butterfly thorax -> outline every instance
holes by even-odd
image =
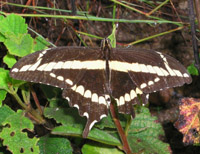
[[[103,59],[105,60],[105,78],[106,80],[105,83],[106,81],[105,85],[106,91],[110,96],[112,93],[112,91],[110,83],[111,83],[111,71],[109,67],[109,61],[111,58],[111,51],[112,49],[109,39],[105,38],[106,39],[102,40],[101,46],[101,50],[103,55]]]

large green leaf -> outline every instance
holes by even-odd
[[[11,108],[6,105],[5,105],[1,107],[0,108],[0,116],[1,114],[0,119],[0,125],[2,125],[2,124],[6,119],[8,117],[12,115],[12,114],[16,114],[15,113]]]
[[[31,129],[33,132],[33,127],[34,127],[32,123],[28,118],[24,117],[24,113],[20,110],[17,111],[19,112],[9,115],[3,123],[4,127],[1,133],[0,132],[0,137],[3,141],[3,145],[8,147],[7,148],[8,150],[15,154],[21,154],[19,153],[28,154],[39,154],[39,148],[37,145],[38,139],[34,137],[32,138],[30,138],[27,136],[27,132],[23,131],[26,130],[26,129],[30,131]]]
[[[9,76],[9,71],[2,68],[0,68],[0,89],[3,89],[7,91],[9,90],[8,84],[11,80],[11,78]]]
[[[8,91],[9,91],[9,85],[11,85],[11,84],[15,87],[19,87],[21,85],[25,83],[25,81],[16,80],[11,78],[10,79],[9,72],[9,71],[2,68],[0,68],[0,89],[2,89]]]
[[[85,154],[124,154],[124,153],[115,147],[103,144],[97,143],[96,143],[92,142],[94,143],[89,143],[84,145],[82,149],[82,153]]]
[[[73,150],[69,141],[67,138],[60,137],[44,136],[45,137],[41,137],[38,143],[40,150],[40,154],[72,154],[72,152]]]
[[[21,57],[25,56],[31,53],[33,45],[33,41],[32,37],[28,34],[9,34],[9,37],[4,41],[6,42],[4,42],[10,54],[15,55]]]
[[[16,60],[14,56],[9,54],[6,54],[3,59],[3,62],[7,64],[8,66],[8,68],[12,68],[12,67],[16,62]]]
[[[118,138],[117,138],[105,131],[104,131],[94,128],[93,127],[89,134],[87,138],[88,139],[96,141],[102,143],[110,145],[121,146],[121,144]],[[83,129],[79,127],[76,127],[76,124],[72,125],[67,125],[59,126],[54,128],[51,133],[55,135],[72,136],[74,136],[81,137]]]
[[[80,117],[76,108],[66,108],[58,107],[54,107],[52,108],[45,108],[44,113],[45,116],[49,118],[53,118],[55,119],[57,123],[62,123],[64,125],[75,125],[76,123],[76,127],[82,128],[82,130],[86,122],[86,118]]]
[[[129,144],[133,152],[135,153],[143,151],[144,154],[152,154],[157,153],[162,154],[166,154],[170,153],[170,149],[169,145],[159,140],[159,136],[162,135],[164,135],[164,132],[161,125],[157,122],[157,118],[152,116],[151,115],[148,109],[149,108],[141,107],[140,109],[140,113],[135,115],[137,116],[135,118],[132,122],[128,132],[128,138]]]
[[[22,57],[26,55],[31,53],[33,45],[33,40],[29,34],[27,34],[27,24],[25,24],[25,19],[17,15],[13,14],[9,15],[7,17],[0,20],[0,41],[3,41],[7,48],[10,54],[15,55]]]
[[[7,37],[9,37],[9,34],[23,34],[27,33],[27,27],[28,27],[26,23],[25,25],[25,19],[20,16],[19,16],[15,14],[11,14],[9,15],[5,18],[2,18],[1,16],[0,25],[0,32]]]
[[[0,89],[0,108],[2,106],[2,102],[6,97],[7,91],[5,90]]]
[[[6,38],[5,37],[1,32],[0,30],[0,42],[4,42]],[[4,18],[4,16],[2,15],[0,15],[0,24],[1,22]]]
[[[44,111],[44,115],[49,118],[53,118],[55,119],[57,123],[61,123],[63,125],[57,127],[52,130],[52,134],[58,135],[71,136],[81,136],[86,122],[86,118],[80,117],[76,108],[67,108],[57,107],[54,107],[50,108],[46,108]],[[93,128],[90,132],[88,136],[88,139],[94,140],[99,142],[108,144],[113,145],[119,145],[121,144],[118,138],[116,138],[110,134],[108,132]]]

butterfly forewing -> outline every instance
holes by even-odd
[[[15,78],[16,79],[22,80],[39,83],[42,83],[62,88],[70,87],[72,86],[80,80],[86,69],[79,61],[85,61],[89,57],[92,59],[96,59],[100,55],[99,54],[98,50],[93,51],[91,48],[89,51],[85,48],[81,48],[75,47],[76,48],[67,47],[69,48],[63,47],[59,47],[57,48],[53,48],[42,51],[36,52],[25,57],[21,59],[15,64],[10,73],[11,77]]]
[[[150,50],[140,49],[126,49],[122,53],[120,49],[116,49],[115,48],[114,53],[121,58],[122,63],[123,67],[126,67],[128,73],[132,80],[143,92],[148,93],[154,92],[160,90],[166,89],[172,87],[180,86],[184,84],[185,83],[191,83],[191,78],[186,69],[175,59],[165,54],[164,54]]]

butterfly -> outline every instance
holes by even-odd
[[[111,48],[111,46],[108,39],[104,39],[101,48],[69,47],[71,46],[51,48],[36,52],[21,58],[13,67],[10,72],[10,76],[16,79],[55,86],[63,89],[62,97],[69,101],[70,106],[78,109],[80,116],[87,116],[87,122],[83,133],[83,137],[87,137],[89,132],[95,123],[108,115],[108,111],[111,101],[111,97],[115,99],[119,112],[126,114],[133,114],[133,105],[140,102],[138,95],[139,95],[143,102],[147,102],[150,93],[177,86],[181,86],[185,83],[189,84],[192,80],[192,78],[182,64],[181,64],[175,59],[165,54],[152,50],[132,48]]]

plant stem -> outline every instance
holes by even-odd
[[[41,116],[43,113],[43,111],[40,105],[39,101],[35,92],[31,86],[30,87],[31,93],[35,102],[36,105],[40,113]]]
[[[123,150],[124,150],[126,154],[130,154],[132,153],[130,148],[128,144],[127,137],[126,137],[123,129],[118,118],[117,113],[116,115],[116,110],[114,104],[115,103],[111,98],[110,109],[112,117],[113,120],[117,128],[119,134],[122,141],[123,146]]]
[[[25,105],[25,103],[23,103],[23,102],[16,92],[14,91],[13,87],[10,87],[10,89],[9,93],[16,99],[18,103],[28,114],[29,115],[31,115],[31,118],[35,120],[36,122],[40,124],[44,124],[45,123],[45,119],[36,111],[30,106]]]

